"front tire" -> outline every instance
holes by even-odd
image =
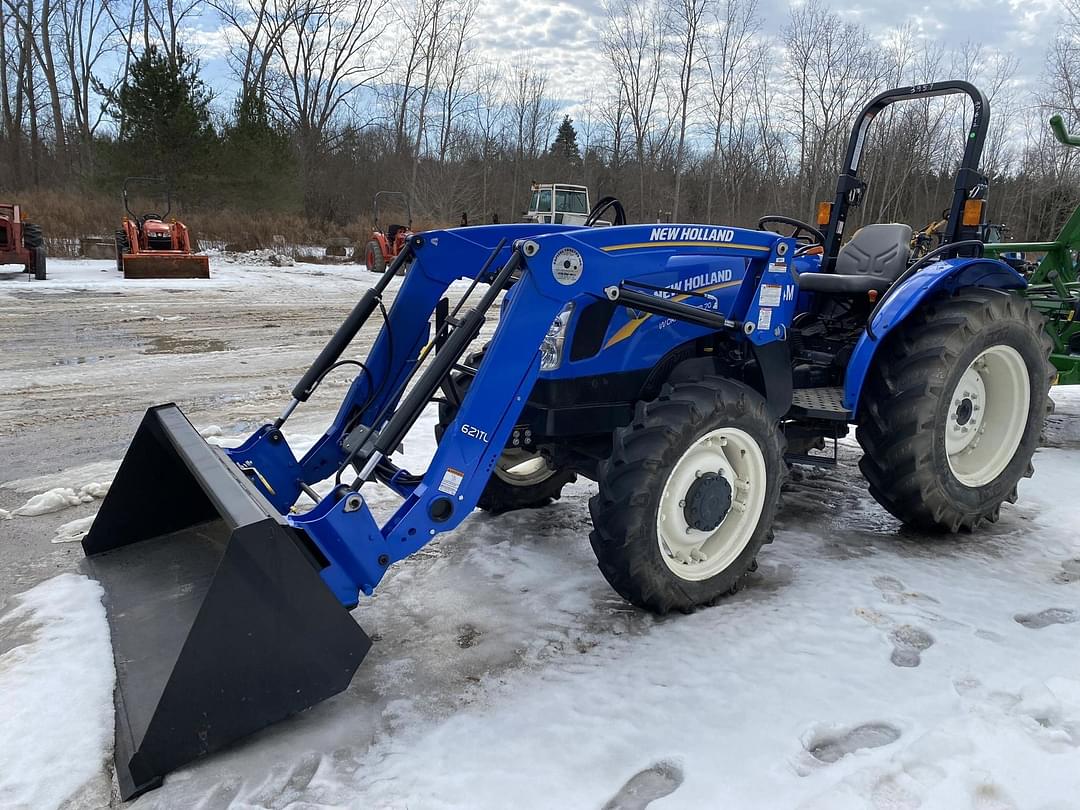
[[[760,547],[772,539],[772,524],[778,508],[782,480],[785,474],[783,437],[760,394],[739,382],[708,376],[700,381],[666,386],[656,400],[638,404],[632,423],[614,433],[612,454],[598,469],[599,493],[589,501],[594,528],[590,537],[600,570],[615,590],[629,602],[662,615],[672,610],[689,612],[735,591],[746,574],[753,569]]]
[[[47,274],[47,266],[46,251],[44,246],[39,246],[31,250],[33,275],[35,279],[41,281],[46,280]]]
[[[122,273],[124,269],[123,264],[123,257],[130,252],[131,247],[126,233],[123,229],[115,231],[116,259],[116,266],[118,271]]]
[[[1016,501],[1018,481],[1033,474],[1031,459],[1039,443],[1046,414],[1052,408],[1048,394],[1054,371],[1047,361],[1051,347],[1040,318],[1027,301],[1014,294],[991,289],[971,288],[931,300],[892,332],[878,353],[863,390],[857,438],[865,454],[859,464],[874,498],[900,521],[921,531],[946,532],[975,529],[982,521],[997,521],[1001,503]]]
[[[367,245],[365,252],[365,263],[368,270],[372,272],[383,273],[386,268],[386,261],[381,248],[376,240],[371,240]]]

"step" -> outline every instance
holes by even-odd
[[[835,387],[802,388],[793,390],[792,410],[791,415],[811,418],[842,421],[850,421],[852,414],[843,404],[844,390],[840,385]]]

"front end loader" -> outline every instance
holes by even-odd
[[[838,239],[854,195],[866,124],[890,103],[953,93],[969,94],[976,106],[952,208],[971,219],[988,108],[980,91],[962,81],[891,90],[874,99],[856,122],[827,233],[788,217],[764,217],[758,230],[688,224],[591,227],[533,223],[417,233],[358,302],[295,387],[283,413],[232,450],[209,447],[174,404],[148,410],[83,546],[93,573],[104,583],[118,675],[116,769],[125,799],[155,786],[171,770],[344,689],[371,643],[350,612],[377,587],[390,567],[463,522],[477,506],[494,511],[544,505],[576,474],[596,480],[590,539],[603,577],[630,603],[658,613],[694,611],[736,590],[771,537],[788,456],[826,464],[806,453],[856,426],[870,491],[891,513],[918,530],[956,532],[996,518],[1029,468],[1046,412],[1049,375],[1041,323],[1017,292],[1026,282],[1007,264],[984,258],[955,215],[944,246],[911,262],[911,228],[891,223],[864,227],[844,245]],[[385,320],[326,433],[299,459],[288,446],[287,421],[335,368],[362,326],[378,312]],[[394,458],[427,408],[438,408],[437,445],[426,470],[405,470]],[[397,510],[381,523],[368,505],[372,486],[384,486],[401,499]],[[382,298],[398,271],[410,265],[387,314]],[[500,320],[485,346],[476,341],[498,301]],[[472,282],[453,308],[446,291],[460,279]],[[789,237],[765,229],[783,222],[796,229]]]
[[[162,178],[130,177],[124,181],[122,192],[125,215],[115,237],[117,269],[128,279],[209,278],[209,258],[194,252],[190,232],[185,224],[170,216],[172,205],[170,191],[165,190],[166,209],[164,214],[150,212],[139,215],[133,212],[130,205],[129,188],[132,183],[148,183],[163,187],[165,182]]]

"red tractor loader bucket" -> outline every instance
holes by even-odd
[[[143,253],[125,255],[121,258],[125,279],[131,279],[210,278],[208,257],[203,255],[186,254],[168,255],[169,254],[143,252]]]
[[[117,675],[115,761],[121,793],[125,800],[160,784],[165,773],[344,690],[371,645],[368,637],[319,576],[326,561],[301,530],[293,529],[221,451],[208,445],[174,404],[152,407],[144,417],[89,534],[83,541],[91,574],[103,584]]]

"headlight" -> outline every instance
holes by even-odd
[[[541,371],[549,371],[558,368],[561,362],[567,328],[575,305],[571,302],[566,304],[553,321],[541,345]]]

